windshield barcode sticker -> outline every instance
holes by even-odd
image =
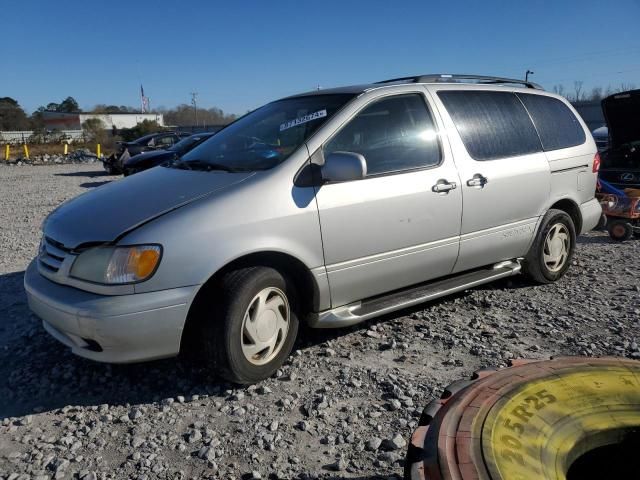
[[[296,126],[321,118],[322,118],[327,116],[326,108],[322,110],[318,111],[286,122],[280,125],[280,132]]]

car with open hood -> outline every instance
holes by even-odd
[[[245,115],[181,156],[162,165],[97,188],[57,207],[44,222],[40,250],[24,274],[29,308],[42,319],[45,330],[80,356],[104,362],[132,362],[172,356],[182,351],[198,352],[205,363],[233,382],[252,383],[273,375],[292,350],[301,321],[314,328],[344,327],[484,283],[522,273],[541,284],[558,281],[571,265],[577,235],[593,228],[601,217],[601,208],[594,196],[598,163],[595,141],[568,101],[521,80],[481,76],[425,75],[311,92],[276,100]]]
[[[149,134],[131,141],[125,142],[118,142],[116,150],[112,155],[103,159],[103,165],[106,172],[113,175],[123,173],[123,164],[128,159],[143,152],[151,151],[164,150],[169,148],[191,134],[183,132],[164,131]]]
[[[600,175],[602,179],[619,188],[640,188],[640,89],[617,93],[606,98],[602,102],[602,107],[607,123],[609,140],[607,149],[601,153],[601,162]]]
[[[175,159],[183,155],[213,135],[213,132],[206,132],[191,135],[179,141],[165,150],[156,150],[140,153],[124,160],[122,169],[125,176],[131,175],[159,165],[166,161]]]

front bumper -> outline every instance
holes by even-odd
[[[580,205],[580,209],[582,218],[582,225],[581,232],[578,232],[578,234],[583,234],[588,232],[594,229],[598,224],[602,214],[602,208],[600,204],[596,198],[593,199],[587,202]]]
[[[190,305],[197,291],[197,286],[193,286],[146,293],[112,296],[98,295],[55,283],[39,275],[35,261],[30,264],[25,273],[24,284],[30,309],[43,320],[44,328],[55,338],[70,348],[77,355],[97,361],[113,363],[127,363],[173,356],[179,353],[181,337]]]

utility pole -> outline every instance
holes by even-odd
[[[191,92],[190,94],[192,98],[192,103],[194,107],[195,126],[197,127],[198,123],[197,116],[197,98],[198,92]]]
[[[534,74],[534,72],[530,70],[527,69],[525,76],[525,82],[529,82],[528,81],[529,74],[530,75]]]

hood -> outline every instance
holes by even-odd
[[[614,150],[627,143],[640,141],[640,90],[630,90],[632,91],[623,92],[609,96],[602,101],[602,108],[609,130],[610,145]]]
[[[159,162],[165,159],[168,160],[174,157],[176,152],[165,150],[153,150],[155,151],[144,152],[133,156],[125,160],[124,163],[125,166],[134,166],[134,165],[150,161],[155,161]]]
[[[97,242],[112,242],[123,234],[168,212],[186,205],[198,199],[240,182],[253,175],[253,172],[230,173],[219,171],[208,172],[172,169],[162,167],[153,169],[104,185],[64,203],[50,214],[44,222],[44,234],[68,248],[75,248],[82,244]]]

